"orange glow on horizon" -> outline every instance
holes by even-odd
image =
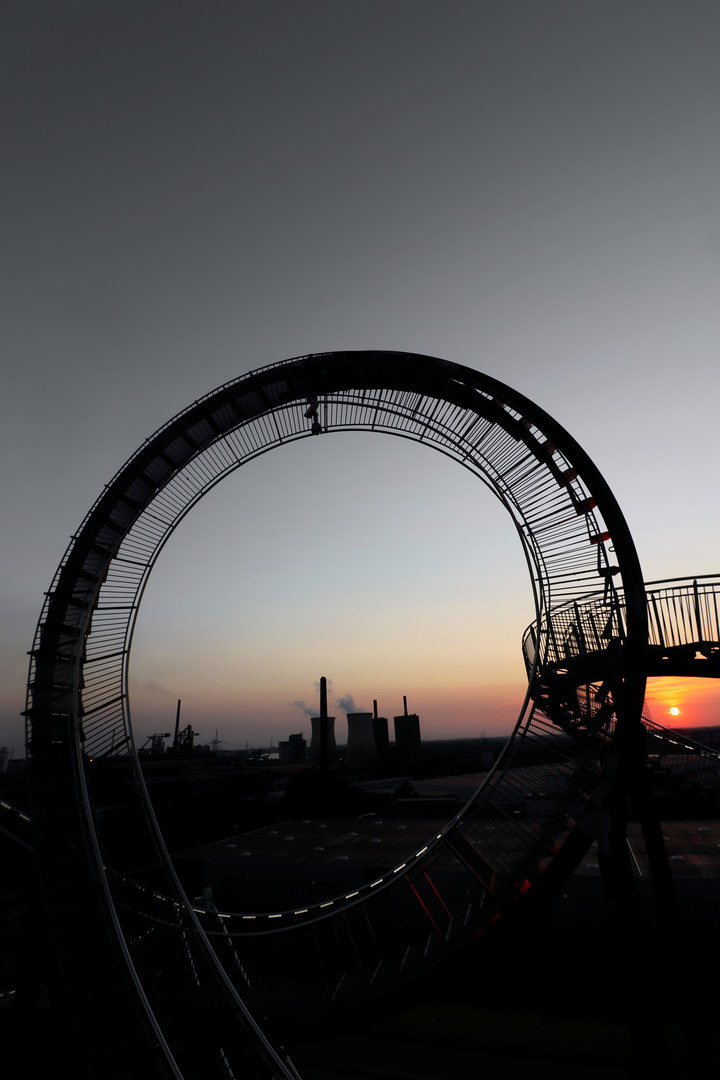
[[[708,727],[720,724],[720,688],[716,680],[708,678],[655,677],[647,680],[645,715],[659,724],[677,727]]]
[[[183,692],[173,696],[166,687],[149,688],[142,684],[137,686],[132,705],[133,727],[140,742],[152,731],[170,723],[175,714],[177,696],[182,698],[182,720],[199,732],[199,743],[208,742],[217,727],[227,749],[236,744],[266,745],[272,735],[276,742],[294,732],[309,733],[310,715],[316,715],[319,707],[316,688],[309,682],[299,690],[294,686],[271,687],[265,692],[227,694],[222,687],[209,694],[204,687],[184,687]],[[478,688],[457,687],[451,691],[400,683],[391,687],[370,683],[363,686],[352,683],[352,691],[358,711],[372,711],[372,700],[377,698],[379,714],[388,717],[392,729],[392,718],[403,711],[402,694],[407,693],[409,711],[419,713],[422,739],[493,737],[508,735],[515,725],[523,698],[523,684],[519,679],[516,684],[506,683],[485,685]],[[350,688],[329,676],[329,711],[335,715],[335,731],[337,740],[344,743],[346,732],[345,713],[338,700]]]

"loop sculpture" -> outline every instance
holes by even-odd
[[[306,1016],[348,1007],[422,972],[502,919],[510,903],[561,883],[597,834],[612,786],[622,782],[623,765],[636,751],[644,693],[647,610],[639,561],[623,515],[597,468],[573,438],[540,407],[491,377],[441,359],[390,352],[337,352],[300,357],[251,372],[198,400],[148,439],[108,484],[74,535],[46,596],[31,655],[26,716],[36,843],[60,989],[68,997],[94,1075],[205,1077],[295,1075],[256,1026],[253,1016],[291,1017],[300,1003]],[[489,488],[510,515],[526,557],[536,619],[524,642],[529,687],[507,747],[488,779],[460,814],[390,873],[314,909],[228,913],[227,919],[193,910],[178,883],[147,797],[133,742],[128,695],[128,669],[133,633],[146,583],[165,543],[183,517],[225,476],[276,446],[345,431],[382,432],[427,444],[458,462]],[[137,801],[132,865],[107,865],[93,805],[89,759],[123,760]]]

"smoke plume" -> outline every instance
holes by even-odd
[[[356,713],[361,712],[364,710],[357,706],[351,694],[347,694],[342,697],[334,701],[337,707],[346,713]]]

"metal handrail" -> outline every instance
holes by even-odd
[[[646,583],[648,615],[648,644],[666,649],[696,647],[708,652],[720,649],[720,574],[676,578]],[[606,592],[597,592],[552,609],[541,623],[540,634],[547,641],[543,661],[546,665],[602,652],[613,640],[622,641],[624,637],[623,613],[626,607],[623,592],[618,592],[612,604]],[[526,628],[522,640],[523,652],[527,654],[527,642],[538,638],[538,626],[536,621]],[[600,633],[595,616],[603,612],[607,620]],[[588,649],[588,641],[596,647]]]

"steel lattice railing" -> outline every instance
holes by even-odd
[[[646,601],[648,617],[648,646],[666,655],[674,650],[698,652],[707,658],[716,657],[720,648],[720,580],[715,574],[703,577],[674,579],[650,582],[646,585]],[[624,640],[626,625],[626,601],[622,591],[611,597],[606,590],[554,607],[539,624],[533,623],[523,635],[523,649],[527,665],[530,670],[538,637],[546,639],[545,664],[557,666],[600,657],[616,642]]]

